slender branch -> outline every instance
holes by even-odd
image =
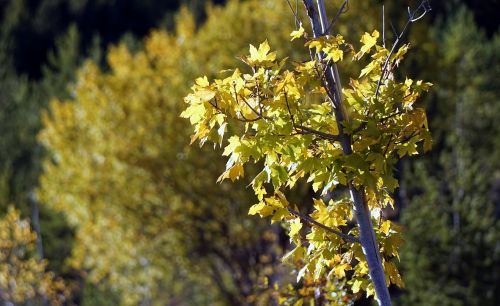
[[[399,110],[401,111],[397,111],[391,114],[381,118],[378,120],[383,123],[387,120],[398,115],[400,115],[406,113],[406,111],[404,110]],[[366,128],[367,124],[367,122],[362,122],[356,129],[355,128],[351,134],[352,135],[356,134],[365,128]],[[403,100],[409,96],[411,95],[409,94],[405,96],[404,95]],[[397,110],[397,108],[395,109]]]
[[[386,42],[385,29],[385,5],[382,5],[382,38],[383,48],[387,47],[386,46]]]
[[[388,142],[385,148],[383,155],[385,157],[387,153],[390,146],[392,140],[394,136],[394,134],[391,134]]]
[[[284,93],[286,105],[292,122],[292,126],[297,133],[298,134],[315,134],[321,137],[322,138],[333,141],[339,141],[339,139],[337,135],[335,135],[324,132],[311,128],[301,125],[297,125],[295,122],[294,115],[292,114],[290,106],[288,100],[286,90]],[[301,130],[301,132],[300,132],[296,130]],[[305,131],[306,133],[303,132]]]
[[[221,114],[225,114],[222,109],[218,107],[217,103],[217,99],[215,99],[215,104],[210,101],[208,101],[209,104]]]
[[[257,118],[263,119],[267,119],[269,120],[270,118],[266,116],[263,116],[262,113],[259,112],[252,107],[244,97],[242,97],[243,102],[251,109],[253,113],[257,115]]]
[[[329,24],[328,28],[323,32],[323,35],[328,35],[328,34],[333,26],[334,26],[341,14],[346,12],[348,7],[348,0],[344,0],[341,6],[337,12],[335,16],[334,16]],[[345,10],[344,10],[345,8],[347,9]],[[345,7],[347,6],[347,8]]]
[[[259,84],[258,82],[256,86],[257,90],[258,102],[260,115],[262,116],[263,114],[263,104],[261,100],[260,93],[260,89]]]
[[[385,117],[379,119],[381,123],[383,123],[387,120],[398,115],[405,113],[404,111],[402,111],[393,113],[392,114]],[[352,135],[354,135],[358,133],[365,128],[366,128],[367,124],[367,122],[362,122],[357,128],[353,130]]]
[[[223,114],[227,116],[232,119],[247,123],[250,122],[254,122],[260,120],[265,118],[259,117],[250,119],[245,117],[241,111],[239,111],[239,113],[242,118],[231,116],[224,112],[218,105],[213,103],[210,101],[207,102],[218,111],[218,114]]]
[[[257,112],[247,101],[243,96],[242,98],[243,102],[257,115],[257,119],[261,119],[263,118],[262,113]],[[238,105],[239,103],[238,95],[236,91],[236,87],[235,84],[233,84],[233,88],[235,96],[235,99],[237,103]]]
[[[291,110],[288,100],[286,91],[284,91],[284,95],[287,108],[290,118],[291,118],[292,126],[294,129],[295,130],[296,130],[296,126],[294,116],[292,112],[291,111]]]
[[[355,129],[354,129],[352,133],[353,135],[356,134],[362,130],[367,126],[367,122],[364,122],[359,125],[361,126],[359,126]]]
[[[400,140],[395,142],[395,144],[403,144],[407,142],[417,135],[417,132],[415,131],[413,131],[410,135]]]
[[[336,135],[334,135],[316,130],[311,128],[300,125],[299,124],[296,128],[307,132],[310,133],[315,134],[323,138],[333,141],[339,141],[339,137]]]
[[[360,242],[358,238],[354,236],[346,234],[334,229],[316,221],[312,218],[302,214],[301,213],[290,208],[287,208],[290,213],[295,216],[301,219],[301,220],[310,224],[318,227],[326,231],[334,234],[345,240],[356,243]]]
[[[294,16],[296,25],[298,27],[302,24],[302,20],[301,22],[299,15],[298,17],[298,7],[296,4],[296,9],[293,8],[290,2],[290,0],[286,0],[287,3]]]
[[[234,119],[244,122],[254,122],[262,119],[264,119],[260,117],[252,118],[246,118],[240,110],[239,113],[242,118],[241,120],[241,118],[233,117]]]
[[[408,6],[408,11],[409,15],[408,19],[402,31],[397,36],[395,41],[384,63],[381,73],[381,75],[377,83],[377,87],[375,93],[375,99],[377,99],[379,94],[381,85],[387,75],[390,59],[400,42],[403,36],[411,23],[415,22],[424,17],[426,13],[430,10],[430,7],[427,0],[423,0],[417,8],[417,9],[412,12]],[[419,16],[415,17],[420,10],[424,10]]]
[[[398,37],[399,35],[392,22],[390,22],[390,25],[392,30],[395,37]]]

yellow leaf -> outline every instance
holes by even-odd
[[[339,264],[341,265],[337,265],[334,267],[334,271],[335,275],[339,278],[344,278],[346,276],[345,271],[351,268],[349,264]]]
[[[352,287],[352,291],[353,293],[357,293],[363,288],[361,288],[362,286],[362,282],[363,284],[362,280],[358,279],[357,279],[353,281]]]
[[[377,30],[374,30],[372,34],[365,32],[362,37],[360,41],[363,44],[360,51],[357,53],[355,57],[359,59],[362,56],[366,53],[369,52],[372,47],[376,45],[377,40],[380,34]]]
[[[198,86],[205,87],[209,86],[209,82],[207,77],[205,76],[201,77],[200,77],[195,80],[195,82]]]
[[[375,295],[375,291],[374,287],[372,283],[369,283],[366,289],[366,296],[367,298],[371,296],[374,296]]]
[[[182,112],[180,116],[183,118],[189,118],[191,124],[193,125],[197,123],[204,118],[205,112],[205,108],[203,104],[199,103],[195,104],[191,104],[187,109]]]
[[[302,24],[300,24],[300,26],[298,30],[293,31],[290,35],[292,37],[291,40],[292,41],[301,37],[304,36],[304,31],[305,33],[303,26],[302,28]]]
[[[282,221],[285,217],[286,216],[289,214],[287,210],[283,209],[274,209],[273,214],[274,214],[271,220],[271,224]]]
[[[242,164],[240,163],[238,163],[233,166],[233,167],[229,169],[229,172],[228,177],[233,181],[234,181],[240,177],[243,177],[244,175],[244,169]]]
[[[319,37],[309,41],[309,42],[306,43],[306,46],[311,49],[315,48],[317,50],[314,52],[318,53],[322,50],[325,45],[325,40],[323,37]]]
[[[258,213],[265,207],[265,203],[261,202],[260,203],[254,204],[254,205],[250,207],[248,214],[250,215],[254,215]]]
[[[330,47],[332,48],[324,49],[322,50],[325,51],[326,55],[325,60],[333,60],[334,62],[338,62],[338,61],[343,59],[343,51],[341,50],[337,47]]]
[[[290,229],[289,236],[292,237],[293,237],[298,234],[301,228],[302,228],[302,224],[300,220],[300,218],[293,219],[295,220],[290,221]]]
[[[250,45],[249,50],[250,54],[250,58],[248,59],[253,60],[257,60],[259,56],[259,52],[256,47],[251,44]]]
[[[380,64],[376,61],[371,61],[366,67],[362,69],[359,77],[361,78],[362,77],[371,73],[374,69],[379,68],[380,68]],[[379,73],[380,75],[380,72]]]
[[[391,227],[391,222],[388,220],[387,220],[383,222],[380,227],[380,231],[386,235],[388,235],[390,231]]]
[[[401,288],[405,287],[401,277],[401,276],[394,263],[387,261],[385,261],[383,265],[384,265],[384,269],[386,274],[386,280],[388,285],[391,283],[396,285]]]
[[[249,215],[254,215],[258,213],[261,217],[266,217],[272,215],[275,210],[274,208],[262,202],[259,203],[254,205],[249,209]]]
[[[203,89],[196,91],[195,96],[200,99],[201,102],[209,101],[214,98],[216,94],[214,91],[206,89]]]
[[[294,304],[294,306],[303,306],[304,299],[303,301],[302,297],[301,299],[298,299]]]
[[[230,178],[233,182],[239,178],[244,176],[244,169],[242,164],[241,163],[237,163],[232,166],[232,167],[225,171],[222,175],[218,177],[217,182],[220,182],[224,180],[225,179]]]
[[[291,258],[294,260],[298,260],[303,258],[305,249],[300,245],[298,245],[292,250],[286,254],[282,257],[282,262],[286,262]]]
[[[273,52],[269,53],[270,49],[270,47],[267,41],[267,40],[260,44],[258,50],[255,46],[251,45],[250,46],[250,57],[246,58],[250,65],[261,64],[265,64],[269,62],[273,62],[276,58],[276,52]]]

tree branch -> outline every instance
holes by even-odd
[[[388,71],[388,67],[391,57],[395,51],[401,40],[406,31],[411,23],[415,22],[424,17],[426,13],[430,10],[430,6],[427,0],[422,0],[419,6],[412,12],[408,6],[408,11],[409,15],[408,19],[402,31],[398,34],[394,43],[384,63],[381,73],[381,75],[378,81],[375,93],[375,99],[379,98],[378,97],[381,85],[384,80],[386,75]],[[419,16],[415,17],[422,9],[423,11]]]
[[[340,16],[341,14],[346,12],[349,6],[348,1],[349,0],[344,0],[342,4],[336,14],[332,19],[329,24],[328,28],[324,31],[323,35],[328,35],[332,27],[333,27]]]
[[[312,218],[304,215],[299,212],[292,209],[288,207],[288,211],[293,215],[299,218],[303,221],[310,224],[318,227],[326,231],[334,234],[345,240],[356,243],[360,242],[358,238],[354,236],[346,234],[320,223],[316,221]]]

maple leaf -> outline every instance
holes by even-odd
[[[301,23],[299,29],[292,32],[291,32],[290,36],[292,37],[291,40],[292,41],[299,38],[303,37],[305,35],[305,31]]]

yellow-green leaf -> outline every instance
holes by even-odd
[[[289,222],[290,224],[290,229],[289,236],[292,237],[293,237],[298,234],[301,228],[302,228],[302,224],[299,217]]]
[[[298,30],[293,31],[290,35],[292,37],[291,40],[292,41],[299,38],[303,37],[305,32],[303,26],[302,28],[302,24],[300,24],[300,26]]]

